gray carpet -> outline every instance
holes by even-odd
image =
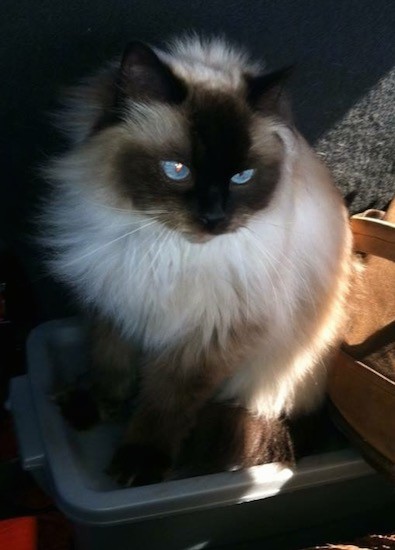
[[[316,149],[332,170],[337,184],[345,196],[348,196],[350,209],[353,213],[371,207],[383,207],[395,194],[395,67],[373,88],[363,97],[329,130],[316,142]]]

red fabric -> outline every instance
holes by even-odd
[[[0,521],[0,548],[3,550],[37,550],[37,523],[35,518],[31,517],[20,517],[22,518],[17,518]]]

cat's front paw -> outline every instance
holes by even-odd
[[[126,487],[146,485],[160,482],[165,478],[171,467],[171,460],[166,454],[149,445],[137,444],[123,444],[116,452],[107,471],[108,474],[121,485]]]
[[[75,429],[79,431],[87,430],[91,428],[100,421],[100,416],[98,407],[90,391],[85,389],[71,389],[60,392],[52,397],[53,399],[58,406],[64,419]]]

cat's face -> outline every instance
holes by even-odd
[[[238,95],[225,91],[191,88],[170,72],[169,68],[157,58],[151,50],[135,50],[125,55],[118,84],[119,94],[116,99],[116,107],[121,114],[112,118],[107,116],[97,130],[104,135],[109,128],[116,128],[112,159],[112,191],[135,209],[150,214],[172,229],[181,233],[191,241],[202,242],[216,235],[234,231],[246,224],[249,218],[269,205],[279,179],[283,155],[283,146],[276,134],[271,131],[270,120],[255,108],[252,87],[246,82]]]

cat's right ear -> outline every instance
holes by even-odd
[[[247,87],[247,100],[253,109],[265,115],[278,116],[287,121],[292,123],[292,116],[290,104],[288,96],[286,92],[286,86],[294,70],[294,66],[288,66],[277,71],[253,77],[246,77]]]
[[[143,43],[138,41],[133,41],[127,45],[123,54],[119,70],[117,85],[119,99],[127,97],[138,100],[154,100],[169,103],[179,104],[184,100],[187,94],[187,89],[185,84],[178,78],[173,73],[168,65],[164,63],[150,47]]]

